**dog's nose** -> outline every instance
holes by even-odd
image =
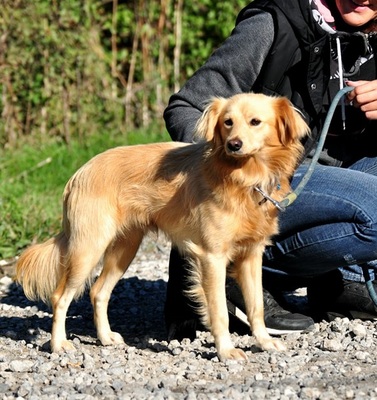
[[[243,142],[239,139],[228,140],[227,146],[230,151],[235,152],[239,151],[242,148]]]

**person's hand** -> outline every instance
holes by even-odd
[[[367,119],[373,120],[377,120],[377,80],[367,81],[360,80],[358,81],[346,81],[347,86],[355,87],[355,89],[348,93],[347,97],[349,101],[354,107],[359,108],[364,112]]]

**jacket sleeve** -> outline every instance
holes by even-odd
[[[252,91],[253,85],[262,67],[274,40],[274,26],[272,16],[268,13],[258,10],[253,10],[248,17],[240,22],[234,29],[232,33],[225,41],[195,73],[176,94],[171,96],[168,106],[165,110],[164,117],[167,129],[171,137],[175,141],[192,142],[195,126],[209,100],[214,97],[229,97],[235,94]]]

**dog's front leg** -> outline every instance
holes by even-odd
[[[219,360],[232,359],[243,360],[247,359],[246,354],[240,349],[235,348],[232,342],[229,331],[229,319],[227,307],[225,290],[226,272],[227,258],[214,255],[209,255],[206,259],[201,261],[202,271],[202,284],[206,300],[208,311],[208,321],[210,326],[211,332],[214,337],[216,347],[218,354]]]
[[[264,317],[263,291],[262,284],[262,255],[264,250],[264,246],[258,246],[253,249],[249,256],[242,260],[239,260],[235,266],[236,278],[241,288],[244,299],[246,310],[246,312],[252,332],[259,347],[264,350],[277,350],[281,351],[287,349],[280,340],[272,338],[268,333],[265,326]]]

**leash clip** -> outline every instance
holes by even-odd
[[[280,203],[268,195],[262,190],[259,187],[255,186],[254,189],[255,190],[262,195],[264,199],[259,203],[259,205],[263,204],[263,202],[267,201],[267,200],[271,202],[278,210],[282,212],[285,211],[286,207],[281,205]]]

